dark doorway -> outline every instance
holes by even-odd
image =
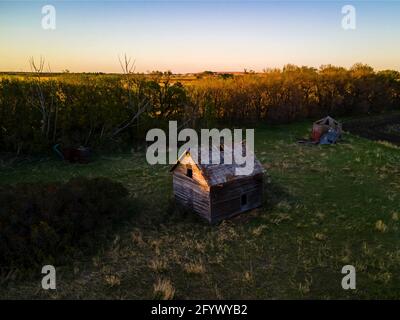
[[[246,206],[248,202],[247,195],[248,194],[242,194],[241,197],[241,207],[242,207]]]

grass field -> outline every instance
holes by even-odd
[[[177,212],[172,205],[172,180],[167,166],[151,166],[146,163],[144,154],[123,154],[98,157],[89,165],[73,165],[50,159],[16,164],[0,163],[0,184],[34,181],[66,180],[74,176],[105,176],[123,182],[137,200],[139,209],[129,221],[123,221],[108,243],[99,244],[99,251],[93,256],[81,259],[70,266],[57,266],[57,290],[50,292],[42,291],[40,270],[29,280],[0,279],[0,298],[76,298],[149,299],[157,297],[155,285],[165,294],[178,299],[224,299],[351,298],[400,298],[400,149],[387,143],[374,142],[346,134],[342,143],[332,146],[308,146],[296,144],[296,139],[307,135],[310,123],[302,123],[288,126],[260,127],[256,129],[256,154],[267,170],[265,190],[266,198],[264,207],[212,227],[195,216]],[[357,289],[345,291],[341,288],[342,267],[348,264],[354,265],[357,272]]]

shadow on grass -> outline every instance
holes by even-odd
[[[286,188],[279,184],[274,182],[265,182],[263,191],[264,199],[262,206],[259,208],[253,209],[236,215],[229,219],[233,222],[238,223],[244,223],[255,218],[263,211],[271,211],[280,204],[284,203],[291,204],[295,203],[295,199],[290,194]],[[160,224],[177,224],[182,223],[196,225],[210,225],[207,221],[199,216],[193,211],[177,203],[173,197],[171,197],[168,202],[167,208],[165,209],[164,213],[153,222],[157,222]],[[213,225],[217,225],[221,223],[220,222]],[[257,209],[263,209],[261,211]]]
[[[267,182],[265,183],[264,184],[264,200],[263,207],[267,210],[271,210],[281,203],[284,202],[291,204],[295,202],[295,200],[285,187],[275,182]]]

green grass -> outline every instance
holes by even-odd
[[[123,221],[110,242],[99,246],[99,252],[83,261],[76,261],[72,266],[57,266],[57,291],[47,292],[40,289],[41,278],[40,269],[31,280],[0,279],[0,298],[82,298],[141,299],[154,297],[154,283],[167,279],[165,287],[178,299],[233,299],[344,298],[400,298],[400,165],[400,149],[386,143],[375,142],[345,134],[343,143],[332,146],[306,146],[297,144],[295,140],[308,134],[309,122],[286,126],[262,127],[256,129],[256,154],[267,170],[265,191],[266,197],[265,206],[212,227],[193,215],[185,215],[171,210],[172,180],[167,166],[150,166],[146,162],[143,154],[124,154],[98,157],[89,165],[71,165],[55,160],[9,165],[0,163],[0,184],[33,181],[68,180],[72,176],[106,176],[124,183],[139,204],[140,210],[129,221]],[[348,263],[354,265],[357,272],[357,289],[346,291],[341,288],[341,268]]]

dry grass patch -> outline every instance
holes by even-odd
[[[111,287],[119,286],[121,282],[121,280],[119,276],[117,275],[106,275],[105,278],[105,282]]]
[[[164,279],[158,278],[156,283],[153,286],[153,298],[157,300],[172,300],[174,297],[175,293],[175,289],[173,285],[169,279]]]
[[[157,257],[150,260],[150,261],[148,265],[150,269],[151,269],[156,272],[161,272],[166,270],[167,268],[167,263],[166,259]]]
[[[205,273],[205,269],[206,271],[204,264],[200,261],[196,262],[192,262],[186,263],[183,265],[183,267],[186,273],[193,274],[201,274]]]
[[[251,232],[254,236],[260,236],[267,227],[268,226],[262,225],[259,226],[254,228]]]
[[[244,281],[247,282],[252,282],[253,280],[253,273],[250,271],[245,271],[244,274]]]
[[[383,233],[387,231],[387,226],[382,220],[378,220],[375,224],[375,229],[378,230],[378,231]]]

